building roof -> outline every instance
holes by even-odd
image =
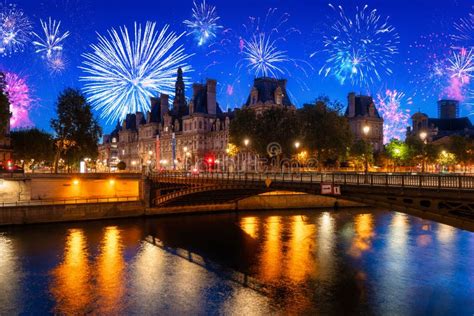
[[[160,123],[161,121],[161,102],[160,98],[151,98],[151,102],[150,117],[150,122],[155,123]]]
[[[200,87],[196,90],[195,94],[193,98],[194,113],[201,113],[208,114],[207,101],[207,85],[199,84],[195,84],[195,87]],[[216,114],[221,114],[222,112],[221,107],[220,109],[219,103],[216,103]],[[188,113],[189,115],[189,109],[188,111],[187,115]]]
[[[371,96],[357,95],[355,97],[355,111],[354,115],[355,117],[360,116],[368,116],[370,112],[369,111],[370,105],[374,103],[374,117],[379,118],[381,118],[380,114],[379,114],[372,97]],[[349,105],[346,109],[345,116],[349,116]]]
[[[472,123],[471,122],[468,117],[463,117],[461,118],[453,118],[447,119],[429,118],[428,121],[428,125],[437,127],[439,131],[461,131],[467,129],[472,129],[473,127]]]
[[[288,94],[286,90],[286,79],[278,79],[266,77],[262,77],[260,78],[255,78],[253,86],[258,92],[258,97],[255,103],[261,103],[270,102],[275,103],[275,90],[279,87],[281,88],[283,95],[282,104],[285,106],[292,106],[291,100],[289,98]],[[251,94],[249,94],[248,98],[245,104],[248,107],[251,103]]]

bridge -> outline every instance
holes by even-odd
[[[204,173],[198,174],[175,172],[153,173],[149,175],[147,180],[150,186],[149,207],[154,208],[206,205],[232,203],[248,197],[274,191],[286,191],[299,192],[322,196],[325,187],[332,189],[326,195],[340,199],[362,203],[368,205],[401,210],[410,210],[433,213],[442,216],[458,217],[462,220],[474,221],[474,177],[465,175],[419,174],[361,173],[318,173],[314,172],[284,173]]]

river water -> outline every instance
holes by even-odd
[[[246,315],[273,314],[279,311],[295,314],[415,314],[474,315],[474,234],[446,225],[396,212],[359,209],[360,210],[256,212],[168,217],[25,226],[0,229],[0,314],[86,314],[171,314],[225,314]]]

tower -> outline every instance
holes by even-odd
[[[177,75],[177,79],[175,85],[175,95],[173,103],[173,112],[179,115],[184,115],[186,111],[187,103],[186,105],[185,92],[185,85],[183,77],[183,72],[181,68],[178,68]]]
[[[451,119],[458,118],[459,116],[459,101],[455,100],[439,100],[438,103],[438,117],[441,119]]]

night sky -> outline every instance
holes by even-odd
[[[382,20],[389,16],[388,23],[396,29],[391,33],[398,33],[397,53],[390,56],[394,62],[388,66],[393,70],[392,74],[386,72],[383,65],[374,65],[381,77],[372,81],[354,82],[330,74],[326,76],[319,70],[325,66],[329,55],[323,48],[324,35],[338,17],[327,1],[314,0],[310,1],[241,0],[237,1],[208,0],[207,3],[216,7],[219,25],[224,27],[218,30],[215,38],[200,46],[192,35],[182,37],[178,43],[184,44],[185,54],[195,54],[187,60],[194,71],[187,74],[193,82],[201,82],[211,77],[218,81],[218,101],[223,109],[240,107],[247,97],[255,73],[247,67],[241,47],[242,39],[251,38],[250,24],[251,17],[260,18],[260,23],[266,18],[271,21],[260,27],[262,32],[278,31],[275,43],[277,49],[284,52],[287,61],[279,64],[285,73],[278,72],[276,76],[288,79],[288,89],[293,102],[298,106],[310,101],[323,94],[346,103],[347,92],[352,91],[384,96],[388,90],[402,93],[400,112],[409,109],[412,114],[419,109],[432,116],[436,116],[436,99],[451,96],[449,90],[451,75],[441,79],[433,75],[433,63],[438,60],[445,67],[449,67],[449,60],[459,47],[465,47],[468,54],[473,43],[462,43],[453,39],[459,31],[455,26],[462,18],[469,22],[469,14],[474,13],[472,1],[465,0],[433,1],[424,0],[370,1],[331,1],[334,6],[342,5],[347,16],[354,17],[357,5],[360,9],[368,4],[368,11],[376,9]],[[125,25],[132,31],[134,23],[156,22],[159,29],[166,24],[170,24],[170,30],[180,33],[188,30],[183,21],[192,17],[193,0],[154,1],[80,0],[18,0],[6,2],[13,3],[24,12],[33,25],[33,32],[41,33],[39,20],[51,18],[61,21],[61,32],[69,31],[70,35],[64,42],[62,56],[66,62],[66,68],[60,73],[53,73],[46,67],[44,57],[36,52],[33,43],[26,43],[23,51],[0,57],[2,71],[13,72],[25,78],[31,90],[34,101],[29,112],[31,124],[50,131],[49,122],[54,113],[54,103],[59,92],[66,87],[82,88],[84,83],[78,79],[85,73],[79,68],[84,59],[81,55],[86,52],[91,52],[90,44],[97,43],[97,33],[106,35],[107,30]],[[463,103],[460,114],[467,115],[471,114],[471,85],[469,81],[472,70],[468,70],[462,81],[461,96]],[[107,133],[113,124],[107,124],[105,119],[100,119]],[[191,98],[192,90],[188,88],[185,94]],[[287,21],[275,27],[282,18]]]

